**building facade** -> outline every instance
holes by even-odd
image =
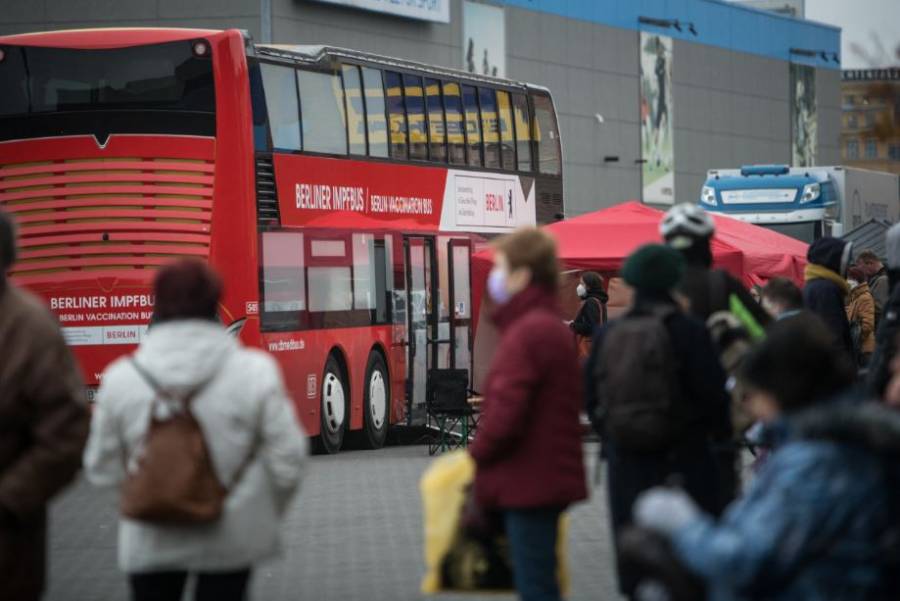
[[[842,97],[841,159],[843,164],[873,170],[900,173],[900,68],[886,68],[882,69],[843,70],[841,87]]]
[[[415,2],[394,0],[123,0],[112,2],[95,0],[1,0],[0,34],[87,27],[146,26],[247,29],[258,41],[292,44],[322,44],[342,46],[455,68],[467,68],[543,85],[552,90],[559,116],[564,153],[565,213],[572,216],[632,199],[660,205],[696,200],[708,169],[755,163],[835,164],[840,160],[841,93],[839,29],[718,0],[646,0],[639,2],[608,0],[424,0]]]

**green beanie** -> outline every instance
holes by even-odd
[[[621,272],[622,276],[627,284],[638,290],[650,292],[665,292],[673,289],[680,280],[684,271],[684,260],[681,253],[667,246],[659,244],[649,244],[639,248],[627,258]]]

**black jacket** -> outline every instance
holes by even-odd
[[[605,323],[607,314],[606,305],[608,301],[608,296],[606,292],[602,290],[596,291],[591,290],[584,299],[577,315],[570,325],[570,326],[575,333],[582,336],[593,336],[597,328]]]
[[[897,352],[897,337],[900,332],[900,284],[900,271],[893,271],[888,274],[891,282],[891,292],[878,325],[876,335],[876,349],[871,360],[866,381],[866,390],[873,397],[882,398],[891,376],[890,369],[890,364]]]

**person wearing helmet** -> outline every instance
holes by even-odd
[[[705,321],[716,312],[731,310],[731,298],[734,294],[759,326],[766,327],[771,321],[771,317],[754,299],[742,283],[724,270],[712,269],[713,260],[711,242],[716,228],[708,212],[693,204],[678,204],[671,208],[665,215],[660,225],[660,232],[667,245],[679,251],[685,259],[687,267],[678,289],[690,313]]]
[[[740,365],[740,358],[731,353],[728,341],[757,338],[771,321],[771,317],[739,281],[722,269],[712,269],[713,260],[711,242],[716,228],[710,215],[700,207],[690,204],[677,204],[666,213],[660,225],[660,232],[667,245],[681,253],[687,264],[676,291],[688,312],[705,323],[714,324],[716,320],[710,317],[735,317],[740,324],[734,335],[722,337],[712,328],[720,362],[728,364],[730,374]],[[723,509],[736,497],[739,487],[736,446],[732,431],[716,433],[716,443],[720,485],[719,510]],[[734,429],[739,430],[748,424],[740,418],[739,390],[735,390],[733,396],[733,413]]]

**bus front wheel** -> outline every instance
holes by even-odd
[[[367,364],[365,386],[363,397],[364,401],[364,444],[371,449],[376,449],[384,446],[388,428],[391,402],[390,385],[387,368],[383,356],[378,352],[371,352]]]
[[[318,440],[319,449],[323,452],[330,454],[338,453],[343,443],[348,417],[347,389],[340,364],[333,355],[327,359],[322,379],[320,415],[321,431]]]

